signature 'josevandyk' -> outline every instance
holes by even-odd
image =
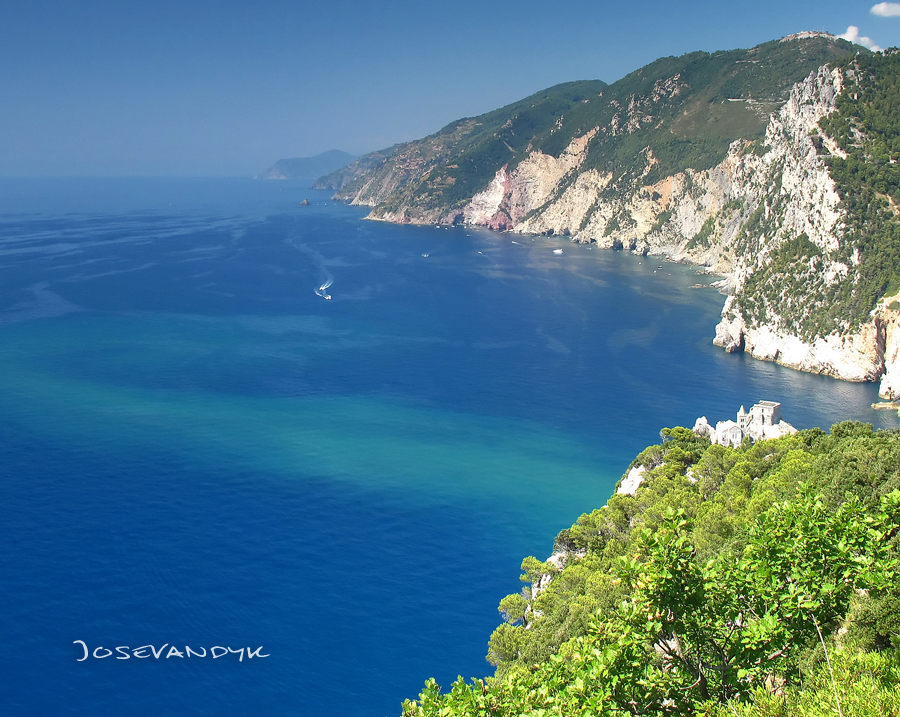
[[[262,646],[253,650],[249,647],[236,649],[220,646],[212,646],[207,653],[206,647],[193,648],[186,645],[183,652],[175,646],[165,642],[158,650],[152,645],[146,645],[136,648],[131,648],[127,646],[120,646],[113,648],[117,654],[115,659],[122,660],[134,658],[142,659],[152,657],[158,660],[163,655],[163,651],[169,646],[168,652],[163,656],[167,659],[175,657],[179,658],[204,657],[208,654],[214,659],[230,654],[239,654],[239,661],[243,661],[245,651],[249,660],[255,657],[268,657],[268,654],[261,654]],[[77,661],[85,661],[91,656],[97,659],[102,659],[114,655],[113,650],[99,645],[92,652],[83,640],[75,640],[72,644],[80,644],[84,654]]]

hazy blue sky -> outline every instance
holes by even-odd
[[[594,78],[613,81],[659,56],[745,47],[809,28],[844,34],[850,25],[882,47],[900,45],[900,6],[850,0],[703,0],[699,2],[596,0],[461,0],[439,3],[405,0],[357,1],[210,0],[54,0],[3,1],[0,5],[0,175],[250,175],[283,157],[308,156],[332,148],[361,153],[428,134],[459,117],[481,113],[562,81]]]

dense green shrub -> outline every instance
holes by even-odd
[[[900,432],[874,430],[866,424],[847,422],[835,425],[830,435],[817,430],[734,448],[714,446],[684,428],[664,429],[661,444],[644,449],[631,466],[645,468],[644,481],[634,496],[614,494],[607,505],[584,516],[557,537],[554,548],[564,554],[563,567],[531,557],[523,561],[524,581],[542,590],[509,596],[500,603],[505,621],[491,638],[489,658],[498,667],[495,677],[466,683],[460,678],[446,694],[431,680],[417,700],[404,703],[405,717],[480,715],[747,715],[833,715],[830,705],[840,700],[846,715],[864,715],[865,694],[845,678],[866,672],[865,687],[883,709],[875,714],[899,715],[898,658],[898,541],[900,537]]]

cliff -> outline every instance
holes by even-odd
[[[521,164],[512,175],[501,169],[492,184],[474,198],[463,214],[469,222],[496,227],[508,218],[514,231],[572,236],[573,240],[664,256],[673,260],[701,264],[727,277],[728,294],[713,342],[729,351],[743,350],[757,358],[775,361],[793,368],[854,381],[881,380],[880,395],[893,399],[900,395],[900,311],[887,290],[854,323],[851,306],[841,306],[841,298],[860,293],[860,266],[866,261],[867,231],[850,232],[847,206],[830,171],[829,159],[847,159],[847,153],[818,127],[821,120],[832,113],[848,72],[852,77],[858,70],[820,68],[792,88],[788,101],[770,117],[763,140],[732,142],[723,161],[707,170],[686,169],[651,184],[636,182],[610,193],[606,190],[614,174],[593,169],[581,172],[563,188],[559,179],[583,162],[584,144],[591,134],[574,141],[558,159],[535,157]],[[644,176],[652,170],[655,160],[649,147],[644,154]]]
[[[477,225],[523,233],[561,235],[577,241],[699,264],[725,277],[726,300],[714,341],[719,346],[803,370],[855,381],[881,380],[882,396],[900,398],[900,290],[900,209],[900,127],[893,126],[894,86],[900,86],[900,60],[895,54],[871,55],[823,33],[804,33],[747,50],[664,58],[608,86],[571,82],[483,116],[459,121],[428,138],[394,148],[390,156],[374,159],[336,186],[338,198],[372,207],[371,217],[397,222]]]
[[[733,140],[763,138],[769,114],[786,101],[792,85],[822,65],[854,53],[852,44],[821,34],[785,42],[772,41],[751,49],[662,58],[610,85],[595,80],[561,84],[479,117],[459,119],[429,137],[364,156],[341,172],[319,180],[316,187],[337,189],[337,198],[373,208],[372,217],[417,223],[463,222],[471,200],[495,182],[514,175],[522,164],[521,175],[542,177],[534,192],[519,193],[500,207],[514,223],[566,189],[581,175],[593,170],[609,194],[627,190],[637,183],[651,184],[686,169],[707,170],[723,160]],[[653,158],[648,173],[645,160]]]
[[[461,207],[489,182],[497,170],[515,156],[524,156],[534,146],[532,139],[536,132],[545,132],[560,116],[602,94],[607,85],[600,81],[577,81],[555,86],[507,106],[474,118],[462,118],[424,139],[399,145],[364,156],[343,170],[322,178],[315,184],[316,188],[337,190],[336,197],[360,205],[375,207],[374,217],[406,222],[430,223],[447,213],[449,207]]]

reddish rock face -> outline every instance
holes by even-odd
[[[501,210],[494,215],[490,220],[488,224],[489,228],[493,230],[502,231],[513,228],[513,221],[505,211]]]

